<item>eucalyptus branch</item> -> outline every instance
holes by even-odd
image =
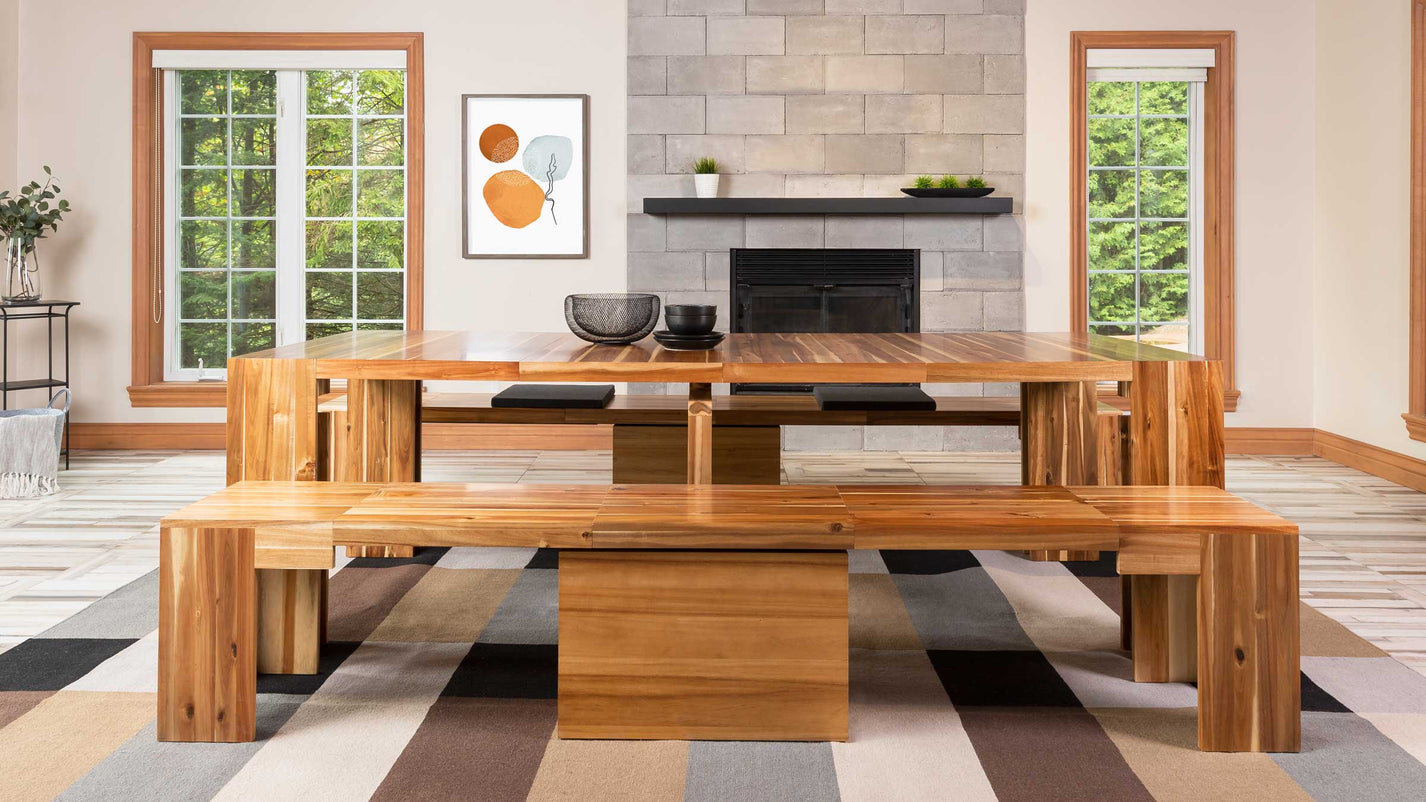
[[[25,251],[33,251],[34,240],[46,237],[45,229],[55,232],[65,213],[71,210],[67,200],[59,199],[61,188],[55,183],[50,166],[44,166],[46,177],[45,184],[33,181],[21,187],[12,194],[9,190],[0,191],[0,235],[7,239],[19,238],[25,241]]]

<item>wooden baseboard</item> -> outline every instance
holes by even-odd
[[[70,428],[71,446],[75,449],[86,450],[222,450],[225,446],[225,425],[221,423],[108,423],[74,422]]]
[[[1380,447],[1328,432],[1317,430],[1313,455],[1377,476],[1418,491],[1426,492],[1426,461],[1394,452]]]
[[[1227,427],[1224,436],[1226,453],[1233,454],[1272,455],[1311,455],[1313,452],[1316,430],[1311,428],[1275,428]]]

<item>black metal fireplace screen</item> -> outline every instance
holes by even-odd
[[[731,249],[732,332],[784,333],[878,333],[919,331],[919,295],[920,251],[908,249],[739,249]],[[785,393],[811,391],[811,385],[734,385],[733,392]]]

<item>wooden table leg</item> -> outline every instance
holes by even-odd
[[[258,619],[257,672],[268,674],[292,674],[315,675],[319,668],[320,646],[325,642],[327,589],[328,571],[319,569],[258,569],[257,574]]]
[[[1094,382],[1028,382],[1021,385],[1022,407],[1022,485],[1098,485],[1099,451],[1098,442],[1099,432],[1097,387]],[[1025,553],[1028,558],[1036,561],[1097,560],[1098,551],[1036,550]]]
[[[220,742],[246,742],[256,738],[256,599],[253,531],[249,529],[165,528],[161,531],[157,734],[159,741]]]
[[[1130,448],[1131,480],[1134,485],[1177,485],[1224,486],[1223,400],[1221,364],[1212,361],[1134,362],[1131,387]],[[1197,608],[1197,582],[1190,578],[1169,581],[1162,577],[1134,576],[1131,580],[1134,673],[1136,681],[1155,682],[1195,681],[1199,662],[1186,658],[1198,649],[1193,617],[1183,612]]]
[[[565,551],[560,555],[558,732],[561,738],[840,741],[848,739],[849,674],[848,559],[846,552]]]
[[[1201,541],[1201,576],[1197,613],[1199,629],[1198,638],[1199,747],[1205,751],[1297,752],[1301,747],[1301,722],[1298,572],[1298,539],[1296,535],[1204,535]]]
[[[280,359],[238,359],[228,361],[226,449],[228,485],[244,480],[309,481],[318,479],[317,400],[321,383],[316,379],[314,363],[310,360]]]
[[[688,440],[687,459],[687,484],[713,484],[713,426],[712,385],[708,383],[690,383],[689,390],[687,436]]]
[[[325,433],[326,446],[323,450],[330,460],[330,470],[326,472],[333,481],[383,482],[420,482],[420,442],[421,382],[400,380],[347,380],[347,410],[330,413]],[[350,557],[412,557],[415,549],[408,545],[348,546],[347,552]]]

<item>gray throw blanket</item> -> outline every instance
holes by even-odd
[[[0,416],[0,498],[27,498],[48,495],[58,491],[57,477],[59,450],[56,428],[63,417],[52,414],[14,414]]]

